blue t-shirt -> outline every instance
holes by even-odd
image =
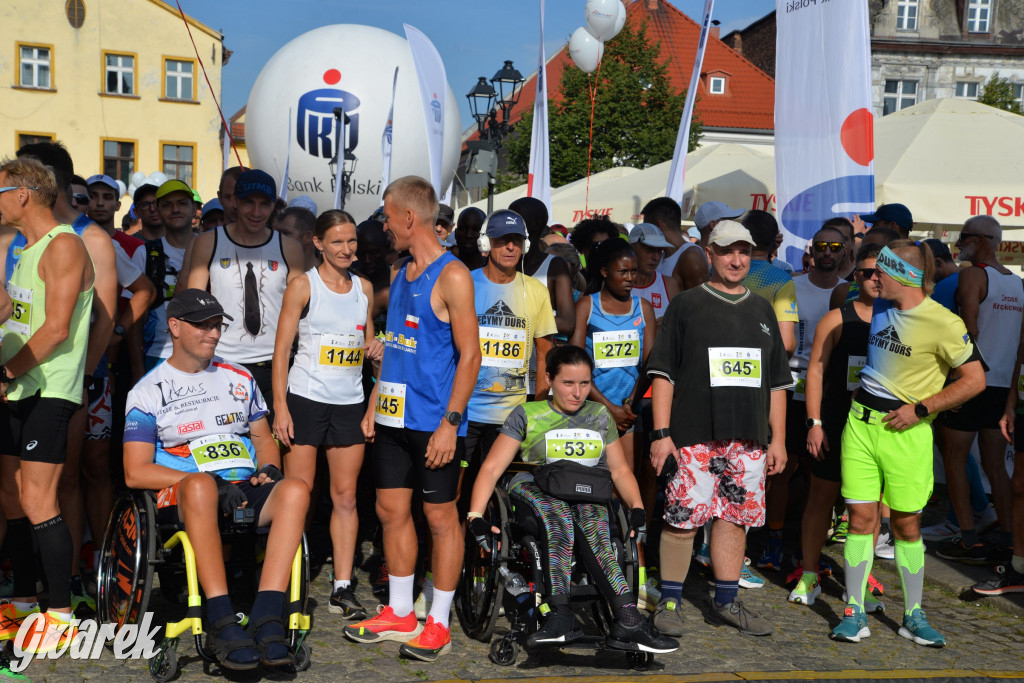
[[[952,312],[956,313],[956,304],[955,297],[958,286],[959,272],[956,272],[935,283],[931,297]]]

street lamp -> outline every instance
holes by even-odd
[[[485,129],[485,123],[492,108],[493,103],[496,94],[494,88],[487,83],[486,77],[480,76],[478,81],[466,96],[469,103],[471,114],[476,121],[478,126],[478,131],[482,138]]]
[[[488,187],[488,214],[492,209],[492,198],[498,164],[497,152],[501,147],[501,141],[510,131],[509,123],[512,111],[519,100],[525,79],[513,65],[512,60],[504,60],[503,67],[497,71],[488,84],[486,77],[481,76],[467,95],[472,116],[476,120],[479,140],[467,142],[468,154],[466,175],[466,189]],[[497,120],[500,107],[502,119]]]
[[[356,169],[357,158],[350,149],[344,148],[340,182],[338,176],[338,168],[339,152],[343,147],[346,136],[345,129],[350,123],[350,118],[340,106],[333,109],[335,120],[335,153],[328,163],[332,179],[335,184],[335,204],[339,209],[344,209],[345,201],[345,194],[350,185],[350,180]]]
[[[498,98],[498,105],[502,107],[504,123],[506,128],[512,109],[518,101],[521,94],[520,86],[525,80],[519,71],[515,69],[511,60],[505,60],[502,68],[491,78],[491,86],[497,90]]]

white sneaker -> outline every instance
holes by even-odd
[[[998,524],[998,517],[993,505],[989,504],[981,514],[975,513],[974,516],[976,532],[980,535],[985,534]]]
[[[891,532],[884,532],[879,535],[874,551],[875,558],[894,560],[894,540]]]
[[[417,619],[421,621],[425,620],[429,613],[430,607],[430,603],[426,600],[425,591],[421,591],[414,604],[414,609]]]
[[[644,584],[640,586],[638,593],[637,608],[641,610],[653,611],[661,599],[661,594],[658,588],[658,582],[654,579],[650,577]]]
[[[939,523],[934,525],[922,528],[921,531],[922,538],[927,541],[937,542],[950,541],[959,536],[961,531],[958,526],[947,519]]]

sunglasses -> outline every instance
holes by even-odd
[[[957,243],[963,242],[971,238],[977,237],[989,239],[993,239],[993,236],[979,233],[967,233],[961,232],[957,239]]]
[[[856,271],[863,279],[868,280],[872,278],[878,270],[875,268],[861,268]]]
[[[72,197],[73,201],[78,205],[85,205],[90,203],[91,199],[88,194],[73,194]]]
[[[0,187],[0,194],[4,193],[24,187],[29,190],[35,191],[39,189],[37,187],[15,186],[8,186],[4,187]]]
[[[182,320],[191,326],[200,330],[207,332],[217,329],[223,332],[227,330],[229,326],[227,323],[221,322],[216,322],[212,320],[208,320],[199,322],[194,322],[186,320]]]
[[[837,253],[841,251],[845,248],[845,244],[841,242],[814,242],[813,247],[816,252],[821,253],[827,249],[832,253]]]

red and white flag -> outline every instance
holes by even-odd
[[[550,165],[548,125],[548,105],[546,75],[546,59],[544,43],[544,22],[545,0],[540,0],[540,22],[539,59],[537,76],[528,178],[528,196],[540,199],[546,206],[550,217],[551,214]]]
[[[419,322],[419,318],[415,316],[411,315],[407,315],[405,322],[405,326],[414,329],[418,329]]]

